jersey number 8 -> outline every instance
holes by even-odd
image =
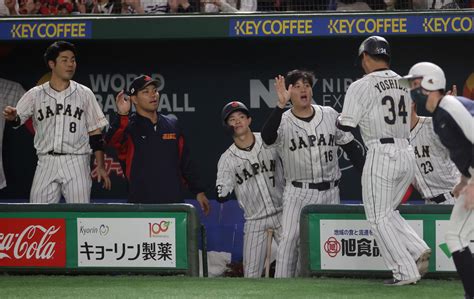
[[[75,133],[76,131],[76,123],[74,122],[70,122],[69,127],[69,129],[71,133]]]

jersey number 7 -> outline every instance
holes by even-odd
[[[389,105],[388,110],[391,114],[389,116],[385,116],[384,119],[387,124],[391,125],[395,124],[397,115],[396,111],[396,105],[394,99],[390,96],[386,96],[382,98],[382,105]],[[402,95],[399,102],[398,107],[398,116],[402,118],[402,122],[405,124],[407,122],[407,118],[408,114],[406,111],[406,107],[404,99],[404,96]]]

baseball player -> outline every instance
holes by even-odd
[[[16,126],[23,124],[28,118],[33,117],[33,126],[36,132],[34,142],[38,157],[38,162],[32,186],[30,197],[30,203],[58,203],[62,193],[67,203],[89,203],[91,190],[90,161],[91,148],[94,153],[98,163],[98,180],[104,182],[104,188],[110,189],[110,181],[104,166],[104,145],[101,131],[108,123],[94,95],[90,89],[72,80],[76,67],[76,50],[74,45],[68,42],[58,41],[48,47],[44,55],[45,62],[52,72],[50,81],[30,89],[19,101],[16,108],[8,106],[2,111],[5,118]]]
[[[339,190],[338,186],[341,174],[338,164],[337,154],[338,146],[342,146],[357,168],[362,169],[364,160],[361,150],[357,146],[352,134],[344,132],[336,128],[335,124],[338,113],[332,108],[312,104],[312,87],[314,80],[313,74],[305,71],[295,70],[288,73],[286,77],[280,76],[275,78],[275,84],[278,95],[278,103],[262,129],[262,138],[265,143],[277,147],[283,162],[284,175],[286,182],[283,195],[283,218],[282,222],[283,232],[278,250],[275,277],[293,277],[298,274],[299,240],[299,224],[300,214],[303,207],[310,204],[339,204]],[[285,108],[290,99],[293,107],[285,113]]]
[[[18,83],[4,79],[0,78],[0,106],[1,104],[0,110],[3,111],[6,106],[15,106],[18,101],[25,92],[22,86]],[[3,166],[2,151],[3,137],[5,125],[5,120],[1,118],[0,123],[0,189],[4,188],[7,186]]]
[[[362,176],[362,186],[363,202],[367,219],[370,224],[386,264],[393,274],[393,279],[384,281],[384,285],[395,286],[416,283],[428,269],[428,259],[431,251],[427,245],[416,233],[400,215],[396,209],[414,176],[414,156],[413,151],[409,144],[410,124],[410,96],[407,89],[400,86],[398,81],[399,75],[389,69],[390,55],[389,43],[384,38],[377,36],[371,36],[363,41],[358,52],[363,69],[367,75],[350,85],[346,93],[342,112],[338,120],[338,127],[344,130],[350,130],[359,125],[363,140],[368,149]]]
[[[281,233],[282,197],[284,182],[281,162],[275,148],[265,148],[259,133],[252,133],[250,126],[252,120],[246,106],[240,102],[233,101],[224,106],[222,113],[222,119],[225,130],[232,134],[234,142],[219,158],[216,185],[219,202],[223,202],[228,199],[230,193],[234,190],[239,204],[243,211],[245,220],[244,229],[244,250],[243,255],[244,277],[261,277],[267,250],[267,232],[270,228],[273,232],[273,238],[278,245]]]
[[[464,287],[466,298],[474,298],[474,261],[469,246],[469,237],[474,229],[474,178],[474,102],[468,99],[445,94],[446,80],[443,70],[435,64],[427,62],[416,63],[410,70],[409,74],[399,81],[403,84],[409,83],[412,98],[418,106],[422,106],[433,114],[433,127],[441,142],[449,151],[450,157],[461,173],[459,183],[453,188],[453,193],[456,198],[446,235],[446,241],[451,252],[457,271],[461,278]]]
[[[195,195],[206,217],[211,209],[205,193],[206,186],[201,182],[190,156],[188,144],[179,125],[178,120],[158,113],[159,95],[157,88],[160,82],[146,75],[139,75],[132,81],[127,92],[128,96],[122,91],[116,96],[117,114],[106,136],[107,143],[116,149],[123,168],[130,185],[128,202],[133,203],[151,204],[158,203],[184,203],[182,196],[182,185],[187,185],[188,189]],[[136,113],[130,113],[132,102],[136,109]]]
[[[414,149],[416,165],[415,170],[415,176],[413,184],[427,204],[454,204],[454,198],[451,192],[459,180],[460,174],[454,164],[450,159],[448,149],[442,145],[440,140],[434,132],[433,127],[433,121],[431,117],[418,116],[416,109],[416,105],[412,100],[411,105],[411,122],[410,143]]]

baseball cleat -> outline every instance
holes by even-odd
[[[429,261],[431,254],[431,249],[426,249],[416,261],[416,264],[419,272],[422,278],[428,271],[429,265]]]
[[[399,280],[395,278],[390,278],[392,279],[384,280],[384,285],[387,286],[400,286],[407,285],[416,284],[419,279],[415,278],[406,280]]]

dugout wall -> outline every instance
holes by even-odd
[[[334,206],[326,205],[310,205],[303,208],[300,220],[300,235],[302,275],[307,276],[326,274],[339,275],[354,275],[391,276],[385,265],[369,224],[366,220],[363,206],[359,205]],[[399,211],[412,227],[425,241],[432,250],[428,276],[452,275],[456,272],[451,254],[445,242],[445,235],[452,208],[448,205],[442,205],[416,206],[404,205],[399,207]],[[474,248],[474,240],[471,240],[471,248]]]
[[[103,205],[60,204],[42,205],[34,205],[0,204],[0,272],[41,273],[114,273],[185,274],[191,276],[199,276],[198,242],[200,234],[200,225],[197,213],[193,206],[186,204],[152,205],[113,204]]]

